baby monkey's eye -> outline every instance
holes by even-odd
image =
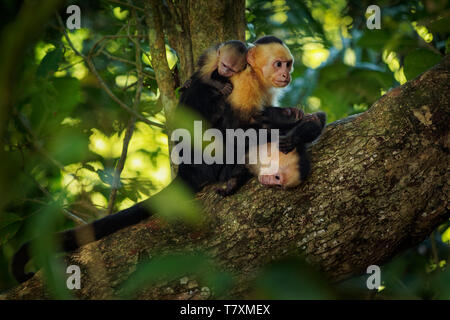
[[[277,61],[276,63],[276,67],[280,68],[282,66],[282,62],[281,61]]]
[[[291,66],[292,62],[290,61],[288,62],[287,63],[287,67],[289,68]]]

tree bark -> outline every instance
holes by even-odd
[[[321,137],[310,149],[312,168],[311,176],[297,188],[285,191],[262,186],[254,178],[234,196],[223,198],[217,195],[211,185],[197,195],[208,218],[207,225],[200,232],[184,227],[169,225],[154,217],[85,247],[67,257],[67,264],[77,264],[85,271],[101,266],[103,272],[83,272],[83,287],[76,292],[77,297],[85,299],[111,298],[116,296],[119,285],[133,272],[140,256],[184,250],[204,249],[212,256],[220,267],[233,273],[237,282],[228,295],[234,298],[244,298],[255,271],[275,259],[283,258],[294,251],[305,256],[308,261],[321,270],[334,282],[362,272],[368,265],[384,263],[400,251],[420,243],[441,223],[449,218],[449,158],[450,139],[449,130],[450,56],[446,55],[438,65],[414,79],[384,95],[366,112],[329,124]],[[145,288],[136,297],[143,299],[177,299],[217,297],[204,294],[199,283],[190,281],[185,284],[175,281]],[[36,276],[0,297],[4,299],[32,299],[48,297],[39,271]]]

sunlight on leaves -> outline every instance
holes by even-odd
[[[166,45],[166,53],[168,64],[170,69],[174,69],[173,68],[176,64],[178,60],[177,56],[176,56],[175,52],[172,51],[168,45]]]
[[[108,137],[99,130],[93,127],[91,136],[89,138],[90,143],[89,144],[89,149],[93,152],[98,154],[105,158],[119,158],[122,150],[123,138],[125,134],[125,131],[122,131],[120,135],[116,133]]]
[[[304,65],[313,69],[317,68],[318,67],[329,58],[329,50],[325,49],[322,44],[316,43],[308,43],[303,46],[303,50],[304,50],[302,57],[302,61]]]
[[[115,82],[118,87],[123,88],[127,87],[137,82],[137,77],[133,75],[119,75],[115,77]],[[131,89],[134,89],[134,87],[131,87]]]
[[[44,41],[41,41],[37,43],[34,50],[35,50],[35,55],[36,63],[39,64],[48,52],[55,49],[55,47],[53,44],[42,42]]]
[[[115,7],[114,9],[113,7],[113,13],[116,18],[120,20],[123,20],[127,18],[129,14],[129,11],[127,10],[121,10],[123,9],[119,7]]]
[[[450,227],[448,228],[446,229],[448,230],[444,230],[446,231],[442,233],[442,240],[445,244],[446,243],[450,245]]]
[[[356,56],[354,50],[350,49],[352,48],[348,48],[345,50],[343,62],[347,65],[351,66],[355,66],[356,62]]]
[[[91,200],[94,205],[101,208],[106,208],[107,206],[108,201],[104,195],[99,192],[95,192],[91,194]]]
[[[316,111],[320,109],[321,104],[321,100],[318,98],[313,96],[309,96],[307,100],[308,108],[312,111]]]
[[[66,172],[62,172],[62,186],[66,188],[69,193],[73,196],[74,195],[79,194],[83,191],[88,192],[92,191],[95,186],[99,184],[103,184],[98,175],[94,170],[103,170],[103,164],[99,162],[88,162],[87,164],[93,169],[90,169],[84,165],[80,163],[75,163],[68,165],[64,167],[65,171]],[[73,176],[75,175],[79,178],[77,179]]]
[[[414,29],[417,33],[425,42],[430,43],[432,40],[433,42],[433,34],[429,32],[427,28],[425,26],[419,25],[417,25],[419,24],[415,21],[411,23]]]

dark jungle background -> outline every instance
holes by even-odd
[[[16,285],[9,271],[12,256],[22,243],[43,234],[76,226],[128,207],[159,191],[171,181],[167,136],[163,126],[166,116],[159,100],[159,91],[155,78],[140,1],[68,1],[59,12],[64,24],[68,16],[64,9],[71,3],[81,7],[81,29],[68,32],[74,48],[67,42],[56,15],[41,22],[39,15],[27,15],[22,6],[28,1],[0,0],[1,45],[0,52],[0,106],[9,98],[15,103],[9,113],[1,110],[0,229],[0,292]],[[304,1],[284,0],[269,1],[247,0],[246,5],[246,41],[251,42],[262,35],[273,34],[283,39],[295,57],[293,80],[280,104],[286,106],[300,106],[307,112],[326,111],[329,122],[366,110],[387,91],[415,77],[438,62],[450,49],[450,5],[448,0],[387,1],[327,0]],[[298,261],[282,261],[266,267],[254,283],[261,297],[286,299],[345,298],[382,299],[450,299],[450,225],[448,221],[433,232],[429,238],[418,246],[400,254],[382,267],[382,287],[370,292],[366,286],[367,274],[336,284],[327,283],[324,277],[306,266],[298,267]],[[82,59],[73,49],[87,55],[94,48],[95,68],[110,90],[130,107],[133,103],[137,87],[136,50],[145,76],[138,108],[140,114],[157,125],[137,121],[131,137],[124,137],[131,115],[114,102]],[[52,243],[44,241],[37,249],[38,258],[28,268],[44,268],[56,298],[71,297],[66,290],[63,270],[58,273],[59,260],[51,253]],[[149,269],[148,273],[161,274],[176,264],[180,273],[188,263],[207,263],[201,257],[162,261]],[[376,3],[381,9],[381,30],[369,30],[366,26],[366,7]],[[41,25],[25,45],[17,44],[14,35],[23,32],[26,23]],[[122,152],[124,140],[129,140],[128,153],[118,181],[114,177]],[[169,67],[176,73],[179,60],[176,51],[166,44]],[[217,286],[225,288],[233,281],[227,274],[217,271],[215,279]],[[12,79],[5,76],[12,63],[20,66]],[[129,34],[138,36],[131,40]]]

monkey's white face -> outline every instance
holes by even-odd
[[[293,57],[286,46],[276,43],[271,44],[260,45],[249,49],[247,56],[248,63],[255,69],[260,69],[262,73],[262,77],[267,84],[273,87],[278,88],[286,87],[290,83],[291,79],[290,73],[293,71]]]
[[[281,59],[274,59],[274,61],[264,66],[262,70],[265,77],[270,77],[275,88],[276,87],[283,88],[290,84],[291,78],[290,74],[292,65],[292,60],[284,61]]]
[[[271,142],[266,144],[263,144],[253,148],[250,148],[249,153],[258,153],[258,156],[263,158],[258,158],[259,162],[255,164],[247,166],[253,174],[257,176],[260,183],[267,186],[278,186],[286,189],[297,186],[301,181],[300,177],[299,156],[295,149],[287,154],[282,153],[276,147],[273,151]]]

